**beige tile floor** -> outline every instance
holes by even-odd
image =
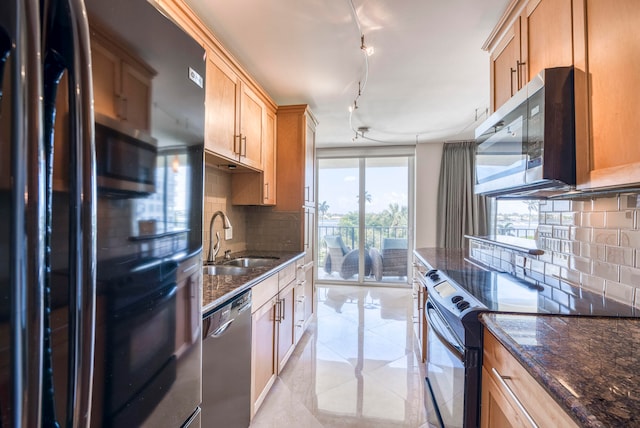
[[[410,288],[397,288],[335,285],[331,286],[318,286],[318,306],[316,322],[310,326],[252,422],[251,428],[320,427],[417,427],[428,427],[424,402],[424,369],[415,355],[417,344],[414,338],[412,322],[412,298]]]

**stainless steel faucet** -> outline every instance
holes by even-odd
[[[207,263],[211,264],[215,263],[215,259],[219,251],[220,247],[220,239],[219,232],[215,232],[216,240],[215,244],[213,243],[214,225],[215,219],[219,216],[221,216],[223,220],[223,229],[229,229],[232,227],[230,222],[228,218],[224,212],[219,210],[214,213],[211,218],[210,225],[210,243],[208,255],[207,259]]]

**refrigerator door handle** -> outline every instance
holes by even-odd
[[[43,261],[44,248],[41,241],[44,228],[42,129],[40,125],[41,116],[39,7],[37,0],[14,0],[0,2],[0,85],[3,84],[4,73],[8,73],[11,88],[10,113],[11,134],[9,147],[11,184],[11,205],[9,247],[9,285],[11,338],[10,343],[11,354],[9,371],[11,378],[9,389],[11,413],[6,415],[14,426],[40,426],[42,364],[43,310],[42,299],[44,266]],[[7,94],[2,90],[0,97]]]
[[[88,427],[90,423],[95,335],[96,277],[96,183],[93,98],[89,30],[86,9],[82,0],[68,0],[73,38],[74,53],[69,74],[70,92],[70,110],[69,114],[71,143],[70,148],[72,163],[70,168],[72,204],[70,211],[72,221],[71,228],[71,259],[77,263],[70,263],[73,291],[70,301],[70,330],[69,393],[67,399],[67,426],[80,427]]]
[[[67,117],[69,128],[69,325],[68,369],[66,407],[66,419],[61,426],[86,427],[90,425],[95,333],[96,282],[96,183],[93,99],[89,31],[86,10],[82,0],[51,0],[45,13],[44,58],[45,126],[47,130],[47,167],[48,171],[47,194],[48,203],[52,204],[53,132],[55,116],[55,98],[59,81],[66,68],[68,77],[69,113]],[[53,402],[52,389],[44,401],[44,413],[46,418],[50,410],[46,407]],[[45,422],[53,426],[57,425],[54,414],[50,413],[51,419]],[[51,222],[51,205],[48,206],[47,221]],[[51,266],[47,256],[46,263],[49,270]]]

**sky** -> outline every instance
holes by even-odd
[[[329,206],[328,214],[344,214],[358,209],[359,176],[357,166],[357,160],[354,160],[354,167],[336,168],[323,168],[322,161],[319,170],[318,197],[318,205],[325,201]],[[371,196],[371,203],[366,204],[366,212],[381,212],[389,207],[390,203],[397,203],[401,206],[408,206],[408,189],[407,166],[375,167],[367,168],[366,179],[367,184],[365,189]]]

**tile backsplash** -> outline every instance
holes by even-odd
[[[221,219],[216,219],[214,230],[220,232],[221,246],[218,256],[222,256],[225,250],[231,250],[233,253],[246,250],[251,251],[298,251],[302,248],[300,228],[302,217],[300,212],[278,212],[273,207],[251,206],[239,206],[231,204],[231,174],[208,165],[205,170],[205,186],[203,224],[203,258],[206,259],[210,243],[210,218],[218,210],[222,210],[229,217],[233,230],[233,238],[228,241],[224,239],[224,233]]]
[[[591,199],[557,200],[541,201],[539,208],[539,223],[537,235],[538,248],[545,252],[540,256],[475,240],[470,241],[470,257],[492,267],[509,273],[527,281],[539,281],[558,286],[564,281],[607,296],[613,299],[640,307],[640,194],[629,193]]]
[[[247,246],[246,229],[246,214],[247,208],[242,206],[234,206],[231,202],[231,174],[220,170],[214,167],[208,166],[205,169],[204,209],[203,218],[203,259],[206,259],[210,244],[210,221],[212,216],[216,211],[221,210],[227,215],[231,223],[232,227],[233,238],[229,240],[224,240],[223,222],[221,218],[216,219],[214,230],[220,232],[221,246],[218,256],[222,256],[225,250],[230,250],[236,252],[245,250]]]

